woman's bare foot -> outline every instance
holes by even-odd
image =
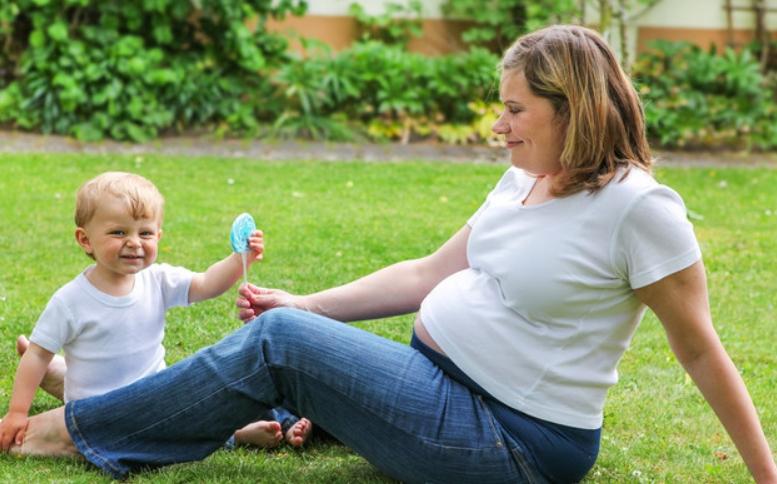
[[[48,366],[47,371],[40,385],[43,390],[62,401],[64,400],[64,379],[66,371],[66,364],[64,358],[60,355],[55,355]],[[24,335],[20,335],[17,339],[16,344],[17,353],[21,356],[25,353],[30,344],[28,339]]]
[[[13,445],[8,452],[12,454],[27,456],[74,457],[80,456],[75,447],[65,426],[64,407],[58,408],[30,417],[23,444],[19,446]]]
[[[262,448],[273,448],[278,446],[283,437],[280,423],[273,421],[268,421],[260,420],[247,425],[241,429],[235,432],[235,440],[238,445],[250,445]]]
[[[311,433],[313,426],[309,420],[305,418],[301,418],[286,432],[285,437],[286,442],[294,447],[300,447],[305,444]]]

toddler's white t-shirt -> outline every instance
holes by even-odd
[[[102,292],[93,286],[86,277],[87,269],[56,292],[41,315],[30,337],[31,341],[53,353],[63,349],[67,366],[65,381],[65,402],[105,393],[163,369],[165,352],[163,345],[165,314],[169,307],[189,305],[188,294],[193,273],[187,269],[166,264],[154,264],[136,274],[134,287],[128,296],[115,297]]]

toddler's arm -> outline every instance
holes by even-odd
[[[22,357],[16,373],[11,401],[8,412],[0,423],[0,446],[3,451],[8,451],[12,443],[20,446],[23,442],[28,420],[28,413],[36,390],[43,378],[54,354],[32,342]]]
[[[205,272],[194,274],[189,291],[189,302],[192,303],[219,296],[228,290],[242,276],[242,263],[241,254],[233,253],[224,259],[211,265]],[[255,230],[249,238],[249,251],[247,255],[247,262],[249,266],[253,261],[262,259],[264,247],[263,234],[260,230]]]

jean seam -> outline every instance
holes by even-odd
[[[79,428],[75,415],[75,407],[77,402],[75,401],[71,403],[71,410],[67,416],[66,416],[71,425],[69,431],[75,434],[84,450],[89,453],[92,459],[96,460],[106,467],[110,468],[113,472],[114,476],[122,476],[126,475],[126,471],[121,470],[115,466],[107,459],[89,445],[87,440]]]
[[[433,448],[468,451],[480,451],[487,450],[482,448],[464,447],[451,446],[440,444],[434,441],[412,433],[398,426],[394,423],[386,419],[380,414],[367,407],[360,407],[365,411],[387,424],[391,425],[395,429],[427,445],[435,447]],[[278,365],[268,364],[268,368],[296,372],[310,378],[317,378],[317,376],[295,368]],[[349,395],[330,385],[326,384],[327,389],[337,394],[346,401],[353,401]],[[325,384],[322,380],[318,380],[320,385]],[[499,448],[495,446],[487,449]]]
[[[478,399],[480,403],[482,408],[486,413],[487,417],[487,421],[495,439],[495,445],[498,449],[504,447],[503,439],[500,436],[497,430],[496,425],[495,418],[491,410],[485,402],[482,395],[477,395],[477,399]]]
[[[529,467],[523,454],[520,448],[516,447],[510,448],[510,452],[514,459],[516,463],[522,471],[528,483],[534,483],[538,482],[535,478],[534,473]]]
[[[164,418],[156,421],[151,424],[128,435],[113,443],[117,445],[153,428],[168,421],[198,405],[203,401],[208,399],[221,392],[224,390],[253,377],[263,370],[259,369],[238,379],[221,386],[207,395],[201,398],[175,413]]]
[[[496,419],[490,407],[485,402],[482,396],[478,394],[478,398],[486,413],[489,424],[495,436],[497,444],[497,447],[506,447],[516,463],[526,478],[529,484],[536,482],[534,478],[534,474],[529,467],[523,452],[519,446],[512,447],[508,446],[506,441],[500,437],[500,433],[496,427]]]

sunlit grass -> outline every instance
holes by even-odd
[[[229,253],[228,230],[234,215],[250,211],[266,234],[266,261],[251,268],[250,281],[295,292],[312,291],[345,282],[395,261],[427,254],[463,225],[504,170],[504,166],[413,162],[399,163],[262,162],[256,160],[151,156],[1,155],[0,164],[0,338],[6,342],[0,355],[0,413],[6,410],[17,360],[12,347],[17,334],[28,333],[52,293],[90,263],[73,242],[73,193],[83,181],[105,170],[136,171],[155,182],[168,200],[159,260],[200,270]],[[680,192],[689,207],[705,257],[711,289],[711,305],[719,333],[750,388],[769,436],[777,436],[777,359],[774,355],[775,293],[777,286],[777,171],[766,169],[696,169],[662,168],[656,175]],[[620,365],[621,382],[609,392],[601,456],[588,478],[589,482],[747,482],[748,474],[729,439],[671,354],[659,323],[649,314]],[[336,443],[316,441],[304,450],[218,452],[204,462],[175,466],[134,477],[136,482],[379,482],[386,479],[362,459]],[[166,345],[171,363],[216,340],[241,324],[234,318],[234,290],[219,298],[169,312]],[[0,456],[0,481],[41,481],[92,482],[108,479],[87,464],[45,459],[21,460]],[[411,317],[361,323],[365,328],[398,341],[409,341]],[[36,413],[54,407],[58,403],[39,392],[32,411]]]

